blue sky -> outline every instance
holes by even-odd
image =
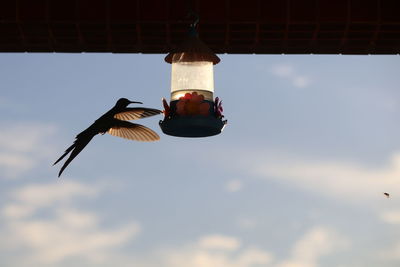
[[[162,116],[146,119],[139,122],[159,132],[162,140],[152,143],[133,142],[107,135],[96,137],[65,171],[61,179],[56,178],[60,166],[50,166],[73,141],[75,136],[111,107],[120,96],[143,102],[146,107],[162,108],[161,97],[169,98],[170,65],[163,61],[164,55],[96,54],[0,54],[0,236],[0,266],[59,266],[232,267],[400,266],[400,145],[399,134],[400,64],[397,56],[237,55],[221,55],[222,62],[215,66],[215,95],[222,99],[228,124],[222,135],[201,139],[177,138],[163,135],[157,125]],[[385,198],[382,192],[390,192],[391,198]]]

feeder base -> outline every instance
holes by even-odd
[[[159,122],[160,127],[165,134],[178,137],[204,137],[213,136],[221,133],[227,122],[226,120],[219,119],[212,116],[186,116],[188,117],[179,116],[181,117],[167,118]]]

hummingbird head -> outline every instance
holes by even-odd
[[[142,104],[142,102],[131,101],[126,98],[121,98],[116,102],[116,106],[121,107],[127,107],[129,104],[134,103]]]

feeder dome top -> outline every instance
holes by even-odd
[[[205,61],[212,62],[214,65],[219,63],[220,59],[204,42],[200,40],[196,31],[194,27],[191,27],[189,33],[184,42],[171,52],[165,57],[165,61],[169,63],[188,62],[192,62]]]

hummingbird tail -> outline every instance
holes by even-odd
[[[65,153],[61,158],[61,159],[72,150],[72,151],[68,159],[67,159],[62,167],[59,172],[58,177],[60,177],[65,168],[69,165],[69,164],[84,148],[91,140],[94,136],[95,135],[90,135],[92,136],[87,136],[84,138],[78,138],[71,147],[69,147]]]
[[[71,152],[76,145],[75,141],[74,144],[73,144],[68,148],[66,149],[64,153],[57,161],[53,163],[53,167],[55,165],[64,158],[67,154]]]

